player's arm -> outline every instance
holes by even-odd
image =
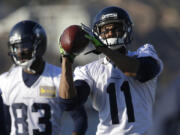
[[[118,52],[112,50],[108,48],[102,47],[101,47],[97,49],[99,50],[103,53],[109,58],[113,61],[113,62],[125,75],[134,77],[138,80],[142,82],[145,82],[155,77],[159,72],[160,71],[160,67],[158,63],[154,58],[150,57],[151,56],[136,58],[138,57],[131,57],[121,54]]]
[[[87,37],[94,45],[97,49],[99,51],[106,55],[120,70],[121,68],[121,70],[125,75],[129,76],[134,77],[138,80],[142,82],[145,82],[153,78],[159,73],[160,69],[160,67],[158,63],[154,58],[150,57],[141,57],[143,58],[132,57],[122,54],[117,51],[112,50],[105,46],[104,46],[102,42],[101,42],[95,37],[91,35],[86,35],[86,39]]]
[[[62,57],[62,62],[61,66],[62,70],[60,82],[59,92],[59,96],[64,99],[71,99],[75,97],[76,97],[77,93],[77,92],[74,85],[72,73],[73,72],[72,69],[72,64],[73,64],[70,59],[69,59],[66,57]]]
[[[131,76],[135,77],[138,71],[140,65],[140,61],[134,57],[130,57],[120,53],[117,51],[112,50],[106,47],[99,47],[98,50],[100,51],[104,54],[120,69],[121,69],[122,72],[129,76]]]
[[[61,69],[62,67],[62,72],[60,81],[59,94],[62,108],[64,108],[66,110],[72,110],[80,106],[85,103],[87,99],[90,92],[90,88],[88,84],[85,81],[81,80],[76,80],[75,82],[73,81],[72,68],[72,61],[68,59],[70,58],[64,57],[62,57],[62,64]]]
[[[77,80],[76,82],[73,82],[73,77],[72,73],[73,73],[72,69],[72,65],[75,57],[76,56],[88,45],[89,41],[84,37],[85,33],[81,28],[82,27],[75,25],[73,25],[65,29],[60,38],[60,42],[59,45],[60,49],[60,53],[62,57],[62,65],[61,63],[62,72],[60,81],[59,94],[61,102],[62,107],[66,110],[71,110],[75,108],[77,107],[75,106],[80,106],[87,98],[89,94],[89,87],[86,82],[81,80]]]
[[[87,115],[85,110],[84,106],[81,106],[76,109],[77,110],[71,111],[69,112],[73,120],[74,125],[74,129],[72,135],[85,135],[88,125]]]
[[[122,72],[129,76],[135,77],[138,70],[140,64],[138,60],[135,58],[127,56],[111,49],[110,49],[106,46],[99,40],[91,34],[86,34],[85,37],[91,41],[98,51],[99,51],[107,56],[118,68],[122,70]]]

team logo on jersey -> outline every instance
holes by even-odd
[[[56,91],[55,87],[45,86],[40,86],[39,92],[40,96],[47,97],[51,98],[56,97]]]

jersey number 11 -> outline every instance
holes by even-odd
[[[107,93],[109,94],[110,108],[111,114],[112,124],[119,124],[118,110],[117,106],[116,93],[115,87],[115,83],[110,83],[108,87],[107,88]],[[130,89],[128,81],[124,81],[122,85],[121,86],[120,90],[124,93],[125,99],[127,110],[128,122],[135,122],[134,111],[132,101],[131,92],[130,94]]]

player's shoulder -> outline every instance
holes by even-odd
[[[20,74],[21,70],[22,71],[20,67],[16,66],[11,67],[8,71],[7,71],[1,74],[0,77],[0,88],[3,92],[4,91],[8,92],[9,87],[13,86],[12,85],[12,83],[14,83],[20,81],[22,76]]]
[[[154,58],[158,57],[157,53],[153,45],[148,43],[145,44],[140,46],[137,50],[132,52],[130,50],[128,53],[129,56],[146,57],[154,57]]]
[[[99,59],[91,62],[83,66],[79,66],[75,68],[74,73],[75,76],[88,77],[93,78],[91,77],[95,78],[100,75],[101,72],[102,74],[103,70],[103,66],[104,58],[100,59]]]
[[[17,78],[18,73],[20,72],[21,68],[17,66],[12,66],[9,70],[1,74],[0,75],[0,80],[1,82],[5,80],[7,80],[14,77],[15,75]]]
[[[137,56],[137,57],[141,58],[139,57],[150,57],[156,60],[158,64],[160,67],[160,72],[158,73],[161,73],[163,69],[163,62],[158,55],[157,51],[156,51],[154,46],[152,44],[146,43],[148,44],[145,44],[138,48],[136,52]]]
[[[60,74],[61,72],[61,68],[55,65],[51,64],[47,62],[45,64],[45,73],[52,74],[54,76],[55,74],[55,76]]]
[[[8,76],[8,72],[3,72],[5,73],[0,74],[0,79],[1,85],[3,81],[4,82]]]
[[[140,52],[144,51],[142,52],[147,51],[151,51],[155,53],[156,53],[156,49],[155,51],[154,45],[150,44],[151,43],[147,43],[141,46],[136,50],[139,52]]]

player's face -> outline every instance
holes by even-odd
[[[33,48],[30,46],[32,45],[28,45],[31,43],[23,43],[23,45],[19,44],[16,44],[14,47],[14,49],[16,53],[16,59],[22,63],[28,61],[26,60],[30,60],[32,58]]]
[[[124,23],[115,23],[111,24],[107,24],[101,27],[100,32],[101,33],[100,36],[104,39],[111,38],[115,38],[120,37],[120,38],[124,35],[123,24]]]
[[[115,39],[115,43],[117,43],[117,39],[121,38],[123,37],[125,33],[124,26],[122,22],[117,22],[119,23],[115,23],[107,24],[105,25],[100,28],[100,35],[103,40],[107,40],[108,42],[108,39],[114,38]],[[121,53],[122,54],[126,54],[126,50],[125,46],[121,46],[120,49],[118,45],[117,48],[113,49],[114,50],[115,50]],[[109,44],[111,44],[110,41]],[[113,42],[112,44],[114,44]]]

